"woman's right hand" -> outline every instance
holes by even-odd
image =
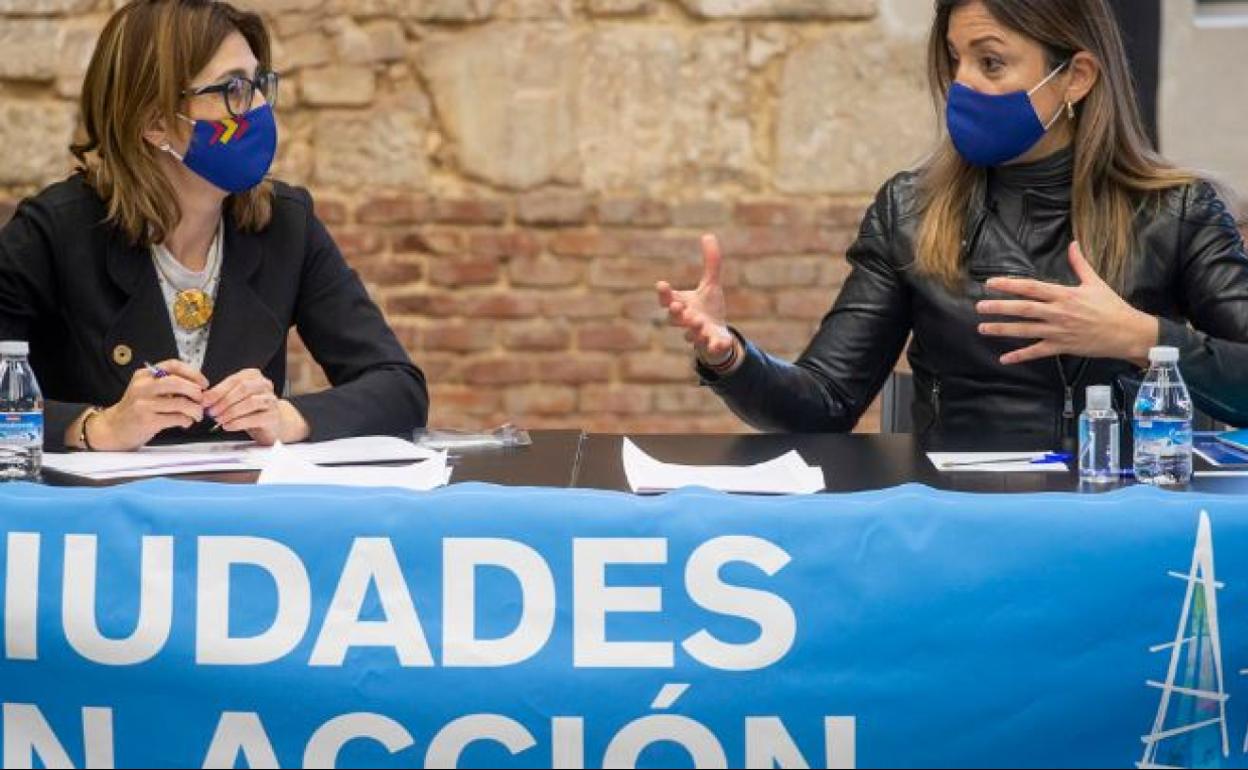
[[[161,431],[174,427],[189,428],[204,418],[202,399],[209,382],[198,370],[179,360],[168,360],[155,366],[168,374],[159,378],[145,368],[136,370],[121,400],[116,404],[104,410],[88,424],[88,437],[91,447],[98,451],[130,451],[142,447]]]
[[[667,281],[660,281],[656,285],[660,306],[667,310],[670,324],[685,330],[685,339],[693,345],[700,359],[705,363],[713,365],[727,360],[737,343],[726,322],[726,306],[721,278],[721,254],[717,238],[710,234],[702,236],[703,272],[701,280],[695,290],[675,291]]]

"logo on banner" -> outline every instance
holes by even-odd
[[[1162,691],[1151,731],[1140,737],[1145,747],[1137,768],[1190,767],[1213,767],[1230,755],[1226,706],[1230,696],[1225,689],[1222,648],[1218,618],[1217,592],[1225,586],[1215,578],[1213,542],[1209,515],[1201,510],[1191,563],[1187,573],[1171,571],[1166,574],[1185,583],[1185,592],[1173,639],[1149,648],[1150,652],[1169,652],[1164,681],[1148,680],[1146,686]],[[1243,751],[1248,754],[1248,736],[1246,732]]]

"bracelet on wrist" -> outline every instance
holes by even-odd
[[[726,357],[719,361],[713,363],[703,361],[709,369],[716,374],[725,374],[731,371],[735,366],[739,357],[739,347],[735,337]]]
[[[103,409],[99,407],[93,406],[86,411],[80,423],[78,439],[80,446],[88,451],[96,451],[90,442],[88,434],[88,425],[92,419],[103,414]]]

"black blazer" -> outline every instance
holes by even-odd
[[[304,189],[275,184],[272,221],[262,233],[240,232],[226,208],[222,269],[203,372],[212,385],[243,368],[259,368],[281,394],[286,380],[287,335],[293,325],[332,384],[331,390],[290,398],[310,425],[312,441],[362,434],[402,435],[426,424],[428,405],[427,385],[314,212],[311,197]],[[65,429],[89,406],[116,404],[142,362],[178,358],[171,323],[148,248],[133,245],[118,228],[106,223],[106,205],[80,173],[20,203],[12,220],[0,230],[0,338],[30,341],[31,361],[45,397],[45,447],[63,449]],[[211,425],[207,420],[187,431],[165,431],[159,440],[201,438]]]

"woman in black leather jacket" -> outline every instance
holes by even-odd
[[[1180,367],[1199,408],[1220,421],[1248,423],[1248,256],[1234,220],[1212,185],[1166,163],[1149,150],[1131,91],[1122,43],[1104,0],[939,0],[929,50],[931,81],[947,121],[940,149],[919,169],[897,175],[881,189],[847,255],[853,271],[807,349],[794,364],[770,357],[728,327],[719,276],[721,259],[714,236],[703,237],[704,280],[692,291],[675,291],[663,281],[657,287],[661,304],[697,350],[700,375],[740,417],[762,430],[850,431],[881,388],[911,334],[908,356],[915,378],[914,429],[925,437],[1025,434],[1052,446],[1069,442],[1087,384],[1116,384],[1118,409],[1127,409],[1150,346],[1167,345],[1180,349]]]

